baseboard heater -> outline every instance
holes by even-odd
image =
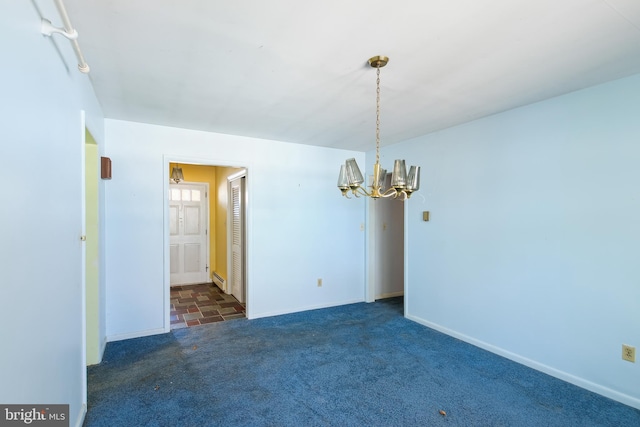
[[[214,271],[212,274],[212,278],[214,283],[222,290],[224,291],[225,289],[225,279],[216,272]]]

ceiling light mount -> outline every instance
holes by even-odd
[[[382,56],[378,55],[380,56],[375,56],[369,59],[368,61],[371,67],[376,68],[381,68],[387,65],[389,58],[385,56]]]
[[[381,167],[380,162],[380,68],[385,66],[390,59],[385,56],[374,56],[368,61],[372,68],[376,68],[377,79],[376,84],[376,158],[373,170],[372,180],[369,192],[362,186],[364,179],[355,159],[350,157],[341,167],[337,185],[343,196],[349,198],[349,191],[356,197],[364,196],[376,199],[382,197],[400,197],[404,200],[410,197],[412,193],[419,189],[420,171],[420,166],[411,166],[408,175],[406,171],[405,160],[395,160],[389,189],[385,190],[384,188],[387,171]]]

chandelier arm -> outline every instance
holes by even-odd
[[[381,196],[385,198],[392,197],[395,199],[396,198],[403,193],[405,192],[403,191],[398,191],[396,188],[392,187],[388,189],[381,195]]]
[[[342,194],[342,196],[347,197],[345,198],[351,199],[348,194],[350,190],[349,188],[341,188],[340,190]]]
[[[402,201],[407,200],[409,197],[411,195],[404,190],[399,190],[396,188],[392,187],[380,195],[382,197],[392,197],[396,200],[400,196]]]
[[[362,196],[366,197],[370,197],[370,193],[368,193],[364,187],[360,186],[356,189],[352,191],[354,191],[354,194],[358,194],[357,197]],[[356,191],[359,191],[359,193],[356,193]]]

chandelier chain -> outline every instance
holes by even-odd
[[[379,153],[380,137],[380,65],[376,66],[377,75],[377,79],[376,86],[377,84],[376,95],[376,163],[379,163],[379,159],[380,157]]]

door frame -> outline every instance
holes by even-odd
[[[170,332],[170,257],[169,242],[169,205],[170,163],[177,163],[216,167],[234,167],[243,168],[247,173],[245,180],[245,222],[246,226],[245,241],[245,250],[246,258],[245,265],[246,271],[245,280],[246,319],[252,319],[252,311],[250,301],[251,272],[249,268],[250,262],[252,256],[250,243],[248,237],[252,232],[252,215],[250,199],[252,194],[250,190],[252,184],[248,172],[252,167],[251,162],[231,162],[227,160],[169,154],[163,154],[162,158],[163,182],[163,264],[163,304],[164,332]]]
[[[81,201],[81,226],[79,239],[81,248],[80,270],[81,290],[80,294],[81,302],[81,370],[82,418],[86,414],[88,402],[87,355],[86,347],[87,345],[86,333],[87,329],[86,315],[87,311],[86,302],[86,199],[86,145],[86,133],[88,129],[86,123],[86,114],[85,110],[80,110],[80,165],[80,175],[81,189],[80,187]]]

